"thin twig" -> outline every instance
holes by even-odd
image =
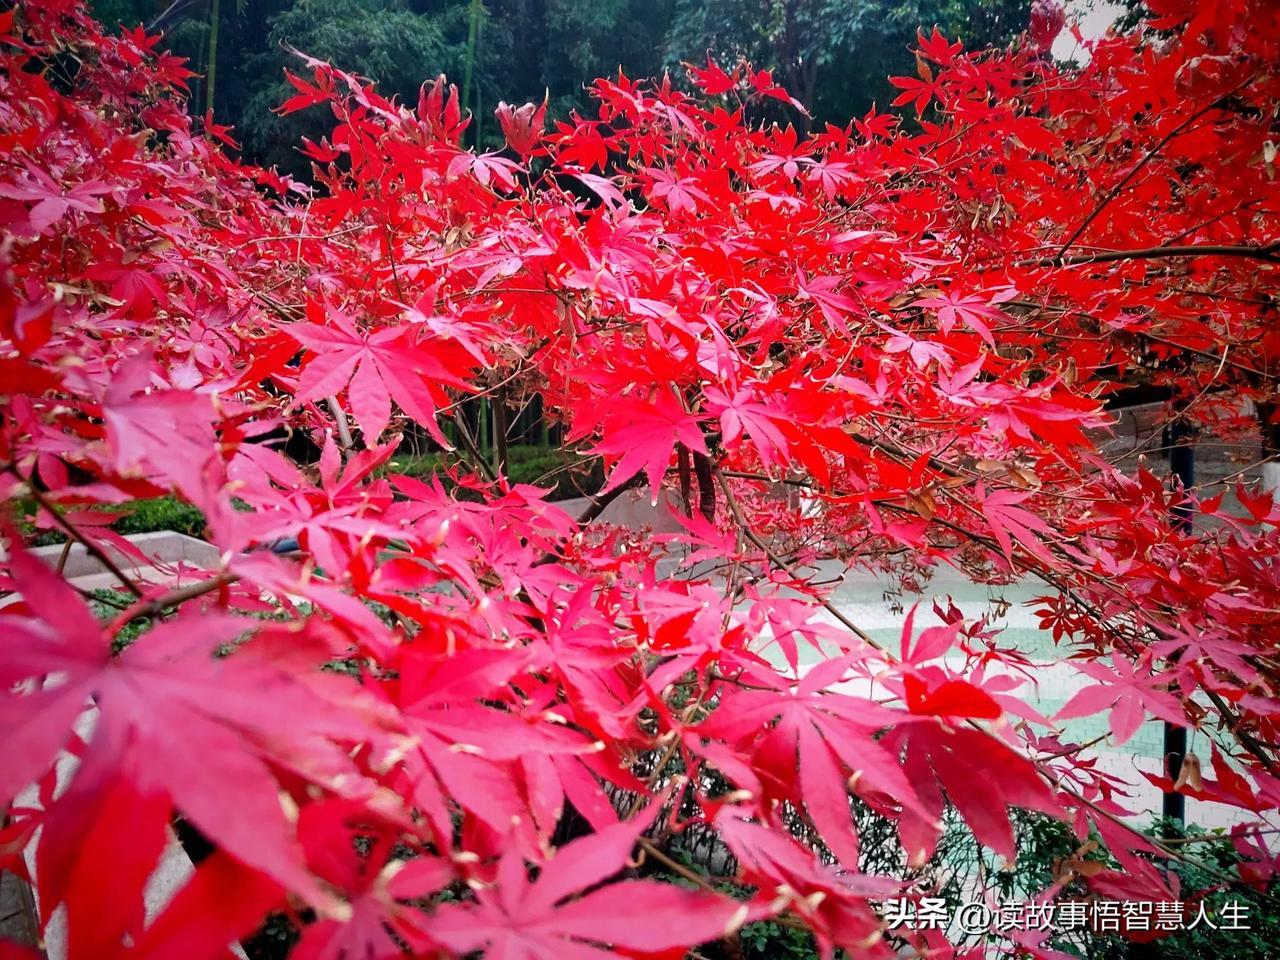
[[[1034,258],[1015,261],[1014,266],[1021,267],[1048,266],[1067,266],[1130,260],[1159,259],[1211,256],[1236,257],[1260,260],[1271,263],[1280,263],[1280,241],[1262,245],[1239,245],[1197,244],[1153,247],[1125,250],[1109,250],[1067,257],[1057,256]]]
[[[150,599],[141,599],[127,608],[114,619],[110,629],[117,630],[132,620],[142,617],[154,617],[173,607],[233,583],[239,579],[239,575],[227,570],[210,578],[177,588]]]
[[[345,453],[350,453],[353,448],[353,441],[347,416],[336,395],[332,395],[325,398],[326,402],[335,419],[339,440]]]
[[[723,892],[706,878],[665,854],[658,846],[646,837],[641,836],[637,843],[646,853],[673,873],[707,891],[723,896]],[[770,921],[798,930],[808,931],[809,927],[797,918],[783,914],[772,917]]]
[[[726,478],[717,471],[717,475],[721,488],[725,495],[727,507],[742,531],[749,540],[766,555],[770,562],[787,573],[797,581],[801,579],[790,565],[771,548],[747,523]],[[867,644],[878,650],[884,651],[884,647],[827,600],[818,597],[818,602],[839,622]]]
[[[128,590],[138,598],[144,594],[139,586],[121,570],[108,554],[59,513],[45,495],[36,488],[35,484],[26,478],[13,466],[9,466],[9,472],[26,485],[31,496],[55,521],[70,537],[78,542],[114,576]]]
[[[472,436],[466,423],[464,416],[459,415],[453,419],[460,438],[474,466],[478,467],[490,481],[497,481],[496,471],[479,450],[475,440]]]

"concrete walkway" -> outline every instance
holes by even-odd
[[[1077,690],[1093,681],[1059,661],[1069,652],[1055,647],[1051,635],[1039,628],[1034,599],[1050,592],[1040,581],[1024,580],[1005,586],[988,586],[974,583],[952,571],[938,571],[922,595],[907,594],[898,601],[905,609],[919,603],[914,626],[916,632],[941,623],[932,610],[934,599],[950,599],[968,620],[988,615],[994,625],[1000,626],[999,645],[1013,647],[1037,664],[1029,672],[1029,680],[1015,692],[1039,712],[1050,719]],[[1060,727],[1066,740],[1084,743],[1104,734],[1108,736],[1086,754],[1097,757],[1100,768],[1133,785],[1125,805],[1133,811],[1133,822],[1143,824],[1161,811],[1161,792],[1148,782],[1142,772],[1160,774],[1163,770],[1163,724],[1159,721],[1147,721],[1125,745],[1113,745],[1109,732],[1107,712],[1098,715],[1064,722]],[[833,599],[840,612],[889,649],[898,649],[905,613],[883,597],[892,582],[869,574],[846,574]],[[1252,819],[1253,815],[1232,806],[1186,799],[1187,822],[1209,829],[1221,828]],[[1189,749],[1199,755],[1208,769],[1209,745],[1205,735],[1190,732]],[[820,661],[817,651],[801,646],[801,670]],[[963,654],[946,657],[948,665],[958,670],[964,664]],[[780,664],[783,657],[773,646],[769,658]],[[838,628],[836,619],[824,611],[820,618]]]

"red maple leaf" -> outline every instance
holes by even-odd
[[[1016,505],[1026,501],[1030,495],[1027,491],[1002,490],[986,493],[981,483],[975,489],[975,496],[981,503],[982,511],[1001,550],[1012,567],[1013,561],[1013,540],[1015,539],[1033,555],[1050,567],[1056,566],[1057,562],[1037,534],[1051,534],[1051,529],[1045,521],[1035,514]]]
[[[299,814],[298,834],[314,872],[344,894],[350,902],[350,916],[344,919],[324,918],[305,927],[299,942],[290,955],[293,960],[377,960],[404,956],[404,946],[417,952],[432,945],[423,930],[426,913],[405,901],[422,901],[453,879],[454,869],[447,861],[431,856],[417,856],[407,860],[393,857],[400,834],[413,832],[413,823],[373,812],[363,804],[341,799],[331,799],[307,805]]]
[[[818,663],[789,691],[737,690],[725,693],[716,712],[696,729],[705,736],[742,745],[767,791],[803,804],[828,846],[846,866],[853,870],[858,862],[858,843],[851,821],[846,785],[877,806],[915,808],[922,817],[925,812],[896,755],[872,738],[874,731],[906,720],[902,714],[855,698],[826,691],[826,687],[840,680],[860,653]]]
[[[1078,665],[1079,670],[1100,682],[1083,687],[1075,692],[1054,717],[1059,720],[1087,716],[1110,709],[1110,727],[1117,745],[1125,743],[1134,735],[1150,713],[1172,724],[1181,725],[1187,723],[1185,713],[1177,699],[1166,689],[1168,679],[1152,672],[1149,666],[1137,665],[1117,653],[1112,656],[1114,670],[1108,670],[1101,662],[1083,662]]]
[[[484,949],[487,955],[515,960],[604,960],[617,955],[598,944],[651,954],[685,945],[719,939],[733,932],[744,918],[736,902],[708,893],[647,879],[607,881],[622,870],[648,820],[643,817],[607,828],[563,846],[532,881],[521,855],[510,851],[501,858],[495,886],[477,891],[472,904],[445,904],[426,926],[431,936],[458,955]]]
[[[215,659],[215,649],[253,629],[254,623],[225,615],[180,618],[163,623],[115,657],[109,640],[75,591],[40,562],[20,551],[9,562],[26,610],[10,606],[0,618],[5,635],[14,639],[0,655],[0,678],[10,691],[0,702],[0,715],[11,730],[21,721],[20,751],[13,751],[0,774],[0,797],[10,800],[19,789],[43,775],[69,740],[72,726],[92,697],[98,716],[85,755],[84,770],[97,779],[115,767],[140,778],[139,758],[147,758],[144,785],[164,789],[176,807],[220,847],[319,904],[330,900],[306,869],[279,800],[280,787],[271,767],[282,766],[324,781],[347,767],[353,790],[360,782],[338,745],[324,745],[333,738],[380,741],[384,735],[370,722],[376,713],[358,707],[359,691],[349,688],[346,704],[356,710],[337,711],[328,693],[335,676],[306,680],[264,659],[238,655]],[[38,686],[39,678],[53,674],[64,678],[57,684]]]
[[[941,87],[938,81],[931,76],[920,79],[909,77],[890,77],[890,82],[904,92],[898,95],[891,103],[895,106],[913,103],[918,116],[922,116],[929,103],[939,92]]]
[[[903,726],[889,732],[885,738],[891,745],[905,745],[905,769],[927,813],[922,817],[913,809],[904,809],[899,822],[899,833],[910,864],[921,865],[931,856],[940,835],[945,793],[979,840],[1012,863],[1016,857],[1014,834],[1007,808],[1011,805],[1061,816],[1061,808],[1031,762],[992,735],[978,730],[923,723]]]
[[[993,305],[993,301],[976,294],[963,295],[949,290],[942,293],[916,301],[915,306],[930,308],[937,312],[939,328],[945,333],[951,332],[957,321],[963,322],[976,332],[992,347],[996,345],[991,330],[985,321],[1001,319],[1004,315]]]
[[[379,438],[390,420],[392,399],[447,449],[452,449],[436,422],[435,410],[447,400],[440,387],[443,383],[465,390],[467,385],[456,373],[469,367],[463,348],[440,338],[418,339],[419,330],[409,325],[384,328],[368,334],[359,331],[349,317],[335,310],[327,310],[314,301],[307,306],[311,323],[293,324],[287,330],[313,354],[304,366],[296,399],[303,402],[320,400],[347,388],[353,415],[370,444]]]
[[[685,65],[694,83],[705,93],[710,96],[718,96],[728,92],[736,87],[738,80],[738,69],[731,75],[727,73],[708,55],[706,67],[702,69],[687,63]]]
[[[592,451],[619,457],[608,479],[604,493],[628,480],[643,470],[656,497],[677,442],[683,442],[690,450],[705,454],[707,449],[696,417],[688,412],[670,392],[659,392],[649,403],[634,397],[618,398],[604,415],[603,435]]]
[[[67,216],[69,212],[100,213],[103,209],[102,196],[112,193],[115,189],[111,184],[101,181],[86,181],[69,186],[56,181],[46,172],[38,167],[28,166],[23,177],[10,183],[0,183],[0,196],[32,203],[27,215],[30,228],[37,235],[42,234]]]

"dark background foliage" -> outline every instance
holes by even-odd
[[[291,94],[281,72],[296,63],[289,46],[378,80],[382,90],[412,100],[420,83],[443,72],[460,86],[478,120],[472,131],[481,145],[497,145],[501,138],[491,112],[500,99],[514,104],[549,97],[553,116],[587,108],[586,84],[622,69],[628,76],[682,75],[682,61],[704,62],[708,53],[732,62],[739,54],[775,71],[776,78],[813,111],[813,123],[844,122],[892,99],[887,76],[915,71],[909,51],[918,26],[934,26],[972,46],[1006,40],[1025,28],[1028,4],[1022,0],[171,0],[92,0],[94,13],[107,24],[148,25],[165,31],[169,47],[190,59],[194,113],[212,105],[217,122],[234,124],[247,160],[305,176],[309,166],[294,149],[300,136],[323,133],[328,119],[314,111],[281,119],[270,111]],[[794,111],[788,118],[803,128],[811,121]]]

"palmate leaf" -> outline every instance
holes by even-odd
[[[446,384],[464,390],[467,383],[460,377],[474,362],[464,346],[437,336],[420,341],[421,328],[410,325],[382,328],[366,335],[357,330],[352,320],[336,310],[324,310],[317,302],[308,306],[309,323],[291,325],[288,331],[313,354],[304,367],[297,396],[298,401],[316,401],[347,389],[355,419],[370,443],[376,442],[390,421],[392,400],[448,450],[450,445],[437,425],[435,410],[447,401],[441,387]]]
[[[1186,714],[1178,699],[1167,690],[1168,677],[1155,674],[1145,665],[1135,665],[1117,654],[1112,657],[1113,671],[1099,662],[1080,665],[1083,673],[1100,682],[1083,686],[1075,691],[1054,717],[1058,720],[1078,718],[1109,710],[1109,725],[1116,744],[1120,745],[1130,740],[1150,714],[1178,726],[1186,724]]]
[[[1047,523],[1035,514],[1017,505],[1027,500],[1029,494],[1020,491],[1000,490],[986,493],[980,484],[975,492],[991,530],[1006,560],[1013,566],[1013,540],[1017,541],[1038,559],[1050,567],[1056,566],[1058,562],[1036,534],[1047,534],[1051,532]]]
[[[1012,863],[1016,858],[1013,829],[1007,806],[1037,810],[1052,816],[1062,816],[1062,808],[1031,761],[986,732],[966,727],[952,728],[940,724],[926,723],[901,727],[885,737],[892,746],[905,749],[904,767],[917,791],[926,815],[922,816],[914,810],[904,810],[899,822],[899,833],[911,865],[922,865],[932,856],[941,833],[945,794],[972,830],[976,839]]]
[[[423,930],[425,915],[419,904],[454,879],[454,867],[446,860],[428,855],[402,859],[395,857],[397,836],[410,824],[370,810],[364,803],[337,798],[307,805],[299,814],[298,831],[312,869],[348,899],[351,916],[342,918],[329,917],[307,926],[291,956],[298,960],[376,960],[404,956],[404,947],[423,952],[431,944]]]
[[[562,847],[532,882],[520,854],[511,851],[502,856],[494,887],[478,892],[473,904],[447,905],[427,924],[430,935],[458,955],[483,949],[486,956],[521,960],[599,960],[616,955],[606,945],[652,955],[678,946],[719,939],[733,932],[746,919],[738,904],[731,899],[652,880],[617,880],[603,884],[626,866],[634,844],[649,822],[643,817],[604,829]]]
[[[703,736],[734,743],[768,794],[792,800],[806,810],[828,846],[846,868],[857,869],[858,842],[852,823],[847,791],[851,790],[886,810],[913,809],[920,818],[928,815],[897,755],[872,737],[876,729],[910,721],[903,714],[855,698],[825,691],[826,686],[840,679],[858,654],[827,661],[811,670],[793,690],[727,692],[718,710],[697,729]]]
[[[161,624],[118,656],[79,596],[60,578],[31,556],[18,552],[9,562],[25,611],[9,606],[0,618],[7,641],[0,655],[0,677],[8,689],[22,684],[28,691],[8,693],[0,702],[0,711],[15,734],[15,748],[0,775],[0,796],[11,799],[19,789],[41,777],[70,738],[72,725],[92,700],[98,713],[79,775],[109,781],[117,770],[147,797],[157,790],[212,840],[240,860],[320,905],[333,902],[308,871],[282,804],[275,767],[285,767],[331,790],[340,775],[348,777],[347,791],[360,792],[360,779],[337,742],[383,741],[388,732],[379,721],[379,711],[350,684],[340,711],[324,690],[340,677],[316,677],[317,683],[250,654],[215,658],[216,649],[253,629],[254,622],[219,614],[183,617]],[[41,686],[41,677],[58,678]]]
[[[677,442],[683,442],[693,451],[706,454],[705,441],[696,421],[670,393],[660,393],[650,402],[628,397],[618,399],[605,415],[606,423],[604,438],[593,451],[618,457],[605,486],[605,493],[642,471],[649,481],[651,492],[659,490]]]

